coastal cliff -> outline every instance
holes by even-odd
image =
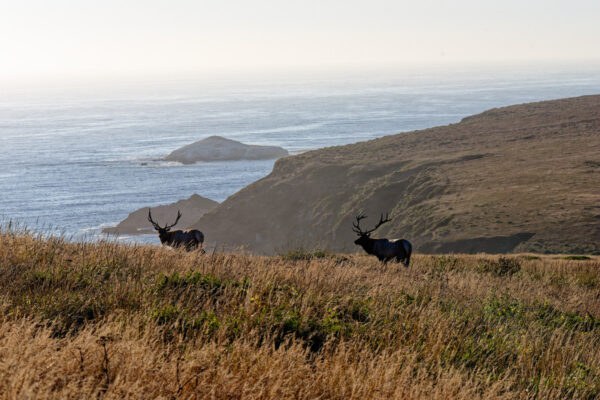
[[[339,251],[356,251],[351,225],[356,214],[362,211],[370,217],[362,222],[365,226],[374,225],[381,212],[389,212],[394,221],[381,227],[373,236],[405,238],[412,241],[417,252],[558,252],[567,253],[600,252],[600,95],[516,105],[490,110],[464,119],[459,123],[418,131],[407,132],[349,145],[325,148],[278,160],[271,174],[241,190],[203,216],[191,226],[204,230],[209,241],[225,246],[243,246],[258,253],[272,253],[294,247],[316,247]]]

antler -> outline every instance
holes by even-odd
[[[176,219],[174,223],[170,225],[166,226],[165,225],[165,229],[169,229],[177,224],[177,223],[181,217],[182,216],[179,210],[178,209],[178,214]]]
[[[364,234],[361,229],[359,225],[361,220],[365,218],[366,218],[366,216],[362,214],[360,214],[356,216],[356,223],[353,223],[353,227],[352,230],[359,235],[363,235]]]
[[[389,213],[386,213],[386,216],[384,220],[383,213],[382,212],[380,219],[380,220],[376,226],[372,229],[366,232],[366,234],[370,234],[371,233],[377,229],[383,224],[391,221],[391,219],[389,217]]]
[[[149,207],[148,218],[149,222],[151,222],[153,226],[157,231],[158,229],[159,231],[160,227],[155,221],[153,221],[151,214],[151,210]]]
[[[366,216],[361,214],[359,214],[356,218],[357,222],[353,224],[353,231],[359,235],[364,236],[368,236],[382,225],[392,220],[389,217],[389,213],[386,213],[385,219],[382,212],[380,219],[380,220],[374,228],[370,230],[366,231],[362,231],[359,226],[360,220],[366,218]]]

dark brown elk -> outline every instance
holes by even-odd
[[[408,241],[404,239],[375,239],[370,237],[371,233],[387,222],[391,221],[386,214],[385,218],[382,213],[380,220],[374,228],[363,232],[359,225],[361,220],[367,217],[363,215],[356,216],[356,223],[353,223],[353,231],[360,237],[354,243],[361,246],[368,254],[374,255],[384,264],[391,260],[402,263],[407,267],[409,266],[412,249],[412,244]]]
[[[180,211],[178,210],[177,218],[173,224],[162,227],[152,219],[151,211],[149,208],[148,219],[153,225],[154,229],[158,231],[159,238],[162,244],[168,246],[175,248],[184,248],[188,251],[194,250],[199,247],[201,248],[204,241],[204,234],[198,230],[188,230],[184,231],[180,230],[170,231],[171,228],[176,225],[181,217]]]

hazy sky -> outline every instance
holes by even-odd
[[[75,77],[144,76],[167,74],[276,70],[333,69],[347,70],[365,68],[440,65],[462,63],[574,62],[600,59],[600,0],[453,0],[400,1],[396,0],[330,0],[308,1],[256,0],[239,1],[225,0],[197,1],[175,0],[162,1],[146,0],[51,0],[1,0],[0,5],[0,82]]]

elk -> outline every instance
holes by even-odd
[[[200,245],[200,249],[204,241],[204,234],[198,230],[188,230],[184,231],[180,230],[170,231],[171,228],[176,225],[181,217],[180,211],[178,210],[177,218],[173,224],[162,227],[152,219],[150,207],[149,210],[148,219],[153,225],[154,229],[158,231],[159,238],[162,244],[168,246],[175,248],[184,247],[187,251],[196,250]],[[205,251],[201,249],[203,253]]]
[[[408,241],[404,239],[391,239],[389,240],[384,238],[378,239],[371,238],[370,235],[383,224],[389,222],[388,213],[385,217],[381,214],[380,220],[374,228],[370,230],[364,231],[360,228],[360,221],[367,216],[360,214],[356,217],[356,221],[353,225],[353,231],[360,237],[354,243],[361,246],[368,254],[374,255],[384,264],[391,260],[398,262],[402,262],[407,268],[409,266],[412,249],[412,244]]]

